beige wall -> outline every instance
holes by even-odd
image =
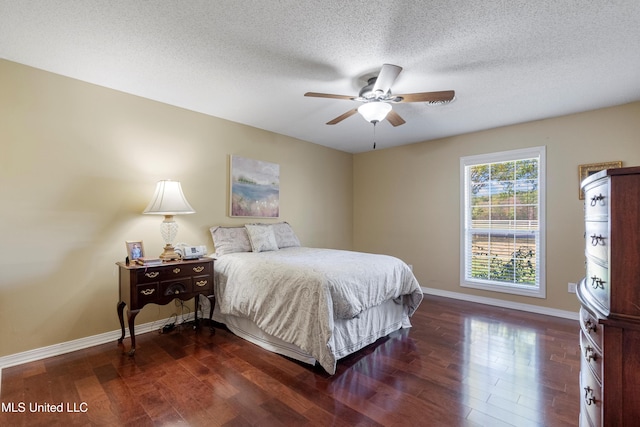
[[[2,201],[0,269],[0,357],[118,329],[116,261],[125,258],[125,240],[143,240],[147,253],[159,253],[163,244],[159,232],[160,217],[141,215],[159,178],[181,180],[186,196],[198,213],[177,218],[180,228],[177,241],[213,246],[208,230],[211,225],[243,224],[244,220],[227,217],[228,179],[228,156],[232,154],[278,163],[281,167],[281,219],[290,221],[306,246],[345,248],[396,255],[412,265],[422,286],[577,311],[575,296],[566,293],[567,281],[576,282],[583,273],[582,202],[577,199],[577,164],[623,159],[626,165],[640,165],[640,103],[395,148],[353,155],[81,82],[6,61],[0,60],[0,195]],[[543,300],[488,293],[459,287],[459,157],[538,145],[547,145],[547,298]],[[136,319],[139,324],[165,318],[176,310],[171,306],[147,306]]]
[[[354,155],[354,250],[383,252],[398,256],[414,266],[414,271],[422,286],[441,290],[502,299],[563,310],[577,311],[579,307],[575,295],[567,293],[567,282],[577,282],[584,275],[583,238],[583,203],[578,198],[578,164],[623,160],[624,166],[640,165],[640,102],[622,106],[506,127],[433,141]],[[460,157],[534,146],[546,146],[547,177],[547,299],[513,296],[459,287],[460,213]]]
[[[6,61],[0,60],[0,198],[2,202],[0,265],[0,357],[119,329],[116,311],[118,286],[115,263],[126,256],[124,240],[143,240],[147,254],[159,254],[163,245],[158,227],[163,217],[141,214],[152,195],[157,179],[181,180],[185,194],[197,214],[176,217],[180,227],[177,241],[213,246],[208,228],[213,225],[241,224],[246,221],[227,217],[228,179],[228,157],[232,154],[281,164],[281,219],[290,222],[305,245],[350,249],[352,245],[352,156],[346,153],[92,85]],[[162,307],[151,305],[141,312],[135,323],[149,322],[169,316],[176,309],[173,305]]]

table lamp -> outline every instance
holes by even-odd
[[[157,183],[154,195],[143,213],[148,214],[164,215],[164,219],[161,225],[161,234],[165,242],[164,252],[158,257],[164,261],[179,259],[180,255],[176,253],[173,246],[173,242],[177,234],[178,226],[174,219],[174,215],[189,214],[196,213],[187,201],[183,193],[180,182],[169,180],[162,180]]]

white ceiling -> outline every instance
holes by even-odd
[[[372,150],[373,126],[357,114],[332,127],[324,123],[359,105],[353,101],[304,97],[306,91],[356,95],[365,82],[361,77],[373,75],[386,62],[405,68],[392,87],[395,94],[447,90],[456,90],[456,99],[450,104],[432,106],[422,103],[394,104],[393,108],[408,123],[394,128],[385,120],[375,128],[378,149],[626,103],[640,100],[640,0],[467,0],[427,1],[265,0],[162,0],[152,1],[110,0],[0,0],[0,57],[92,83],[352,153]]]

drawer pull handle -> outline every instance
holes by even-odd
[[[594,275],[594,276],[591,277],[592,281],[591,284],[594,289],[598,289],[599,288],[604,289],[604,283],[606,283],[605,281],[601,279]]]
[[[591,238],[591,242],[592,246],[596,246],[599,244],[605,245],[604,244],[605,237],[604,237],[601,235],[596,235],[594,234],[590,236]]]
[[[207,285],[208,281],[209,280],[203,280],[199,281],[196,281],[196,286],[201,287],[203,287]]]
[[[596,403],[598,401],[597,400],[594,395],[594,391],[591,387],[587,386],[588,387],[584,387],[585,393],[585,394],[584,398],[587,405],[589,406]]]
[[[591,206],[596,206],[597,202],[602,201],[605,199],[605,195],[604,197],[602,194],[598,194],[600,195],[594,196],[591,199]],[[602,203],[600,204],[604,205],[604,203]]]
[[[591,346],[587,346],[585,349],[585,353],[584,355],[587,362],[592,361],[590,360],[597,361],[597,354]]]
[[[597,326],[591,319],[587,319],[584,323],[585,328],[589,334],[592,332],[597,332]]]
[[[196,266],[198,267],[193,267],[193,271],[197,273],[199,273],[203,271],[204,270],[204,266]]]
[[[148,288],[150,289],[145,289],[140,291],[141,294],[145,296],[148,296],[154,293],[155,289],[153,288]]]
[[[176,274],[180,273],[181,269],[179,268],[174,268],[173,271],[174,274]]]
[[[159,272],[149,272],[145,273],[145,276],[149,278],[154,278],[158,276],[159,274]]]

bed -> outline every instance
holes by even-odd
[[[290,224],[284,222],[275,224],[248,224],[243,227],[212,227],[211,232],[216,250],[214,267],[216,303],[213,315],[214,320],[224,324],[235,334],[266,349],[309,364],[318,363],[328,374],[334,374],[338,360],[370,344],[396,330],[411,327],[410,318],[422,301],[422,291],[410,268],[402,261],[392,256],[341,250],[302,247]]]

